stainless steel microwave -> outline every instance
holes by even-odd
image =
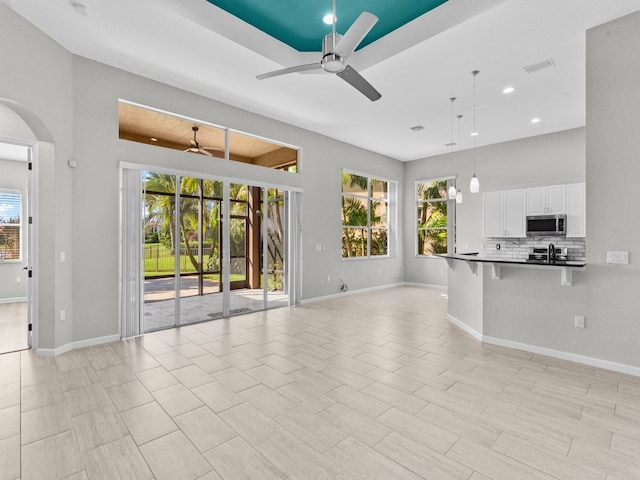
[[[528,216],[526,218],[526,232],[528,236],[539,235],[557,235],[561,236],[566,235],[566,215],[562,214],[557,215],[550,215]]]

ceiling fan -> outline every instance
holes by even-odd
[[[192,126],[193,135],[193,139],[190,140],[190,147],[184,150],[186,152],[198,153],[203,154],[209,156],[215,156],[207,150],[222,150],[218,147],[201,147],[197,141],[197,132],[199,131],[199,127],[196,125]]]
[[[362,12],[344,35],[336,34],[336,2],[332,1],[332,32],[324,37],[321,62],[295,66],[270,72],[255,77],[260,80],[291,73],[321,69],[328,73],[334,73],[358,90],[372,101],[378,100],[382,95],[351,66],[347,64],[348,59],[378,20],[376,16],[368,12]]]

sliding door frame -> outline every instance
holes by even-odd
[[[268,296],[268,256],[267,247],[268,223],[265,218],[267,214],[269,189],[277,189],[283,191],[285,196],[285,211],[287,226],[285,238],[285,246],[287,253],[287,259],[285,263],[285,281],[288,288],[288,305],[299,304],[302,280],[300,276],[301,246],[291,249],[291,245],[301,241],[300,221],[289,221],[292,209],[300,219],[300,212],[289,204],[290,198],[301,198],[301,189],[285,185],[277,185],[249,180],[208,175],[200,172],[188,172],[147,165],[120,162],[121,179],[126,178],[125,170],[146,171],[174,175],[176,179],[175,198],[175,231],[179,233],[180,192],[180,179],[186,177],[223,182],[222,249],[221,259],[223,304],[223,317],[227,319],[230,315],[231,296],[230,285],[231,254],[230,249],[230,187],[232,183],[261,188],[263,193],[261,231],[265,243],[262,248],[263,311],[269,309]],[[143,292],[143,255],[133,256],[127,254],[126,249],[128,244],[125,238],[124,228],[121,226],[121,266],[120,270],[121,286],[120,300],[121,326],[121,336],[125,338],[142,334],[144,328],[142,324],[144,299]],[[180,326],[180,254],[175,256],[175,327]],[[132,224],[127,209],[133,207],[126,188],[121,188],[121,224]],[[127,278],[131,281],[132,273],[139,287],[135,292],[127,282]],[[142,221],[138,221],[138,236],[142,240]],[[137,257],[139,273],[134,275],[136,266],[131,264]],[[140,203],[142,196],[142,184],[138,187]],[[139,328],[132,327],[132,322],[140,322]],[[180,243],[180,235],[176,235],[177,249]],[[138,319],[131,315],[137,311]],[[292,270],[289,264],[296,265]]]

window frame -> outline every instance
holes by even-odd
[[[0,251],[0,263],[21,263],[23,260],[23,247],[24,225],[24,195],[21,190],[5,188],[0,188],[0,195],[7,194],[17,195],[19,204],[19,223],[2,223],[3,226],[18,227],[18,257],[9,259],[5,258],[4,251]]]
[[[434,229],[419,228],[419,205],[435,202],[445,202],[447,209],[447,227],[439,230],[446,230],[447,238],[447,249],[446,254],[450,254],[455,253],[456,243],[456,199],[450,199],[447,194],[444,198],[419,199],[419,186],[423,184],[446,181],[447,192],[450,186],[456,186],[456,175],[454,175],[415,180],[414,184],[414,255],[418,258],[433,258],[435,254],[429,254],[419,253],[419,232],[422,230],[436,230]]]
[[[340,185],[340,221],[341,225],[340,232],[341,259],[346,261],[387,258],[395,256],[396,240],[396,229],[395,220],[397,216],[397,198],[398,182],[381,176],[354,170],[343,168],[341,171],[341,180],[343,174],[355,175],[367,178],[367,183],[366,194],[360,193],[346,193],[342,191],[342,182]],[[356,256],[351,257],[343,255],[342,251],[343,231],[352,228],[362,228],[366,229],[367,242],[367,248],[366,255]],[[346,197],[359,199],[366,202],[367,208],[367,220],[366,225],[361,226],[351,225],[345,225],[342,223],[343,205],[342,199]],[[376,255],[371,255],[372,235],[373,230],[385,230],[387,243],[386,248],[386,254]],[[382,225],[372,225],[370,210],[372,201],[381,202],[386,203],[386,224]],[[382,181],[387,183],[387,194],[385,198],[375,197],[371,192],[371,184],[372,180]]]

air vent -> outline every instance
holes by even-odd
[[[458,145],[454,142],[450,143],[445,144],[445,147],[450,147]]]
[[[550,58],[548,59],[543,61],[535,64],[533,64],[523,67],[526,73],[530,74],[538,71],[543,69],[551,67],[555,65],[555,62]]]
[[[409,128],[414,132],[418,132],[421,131],[425,129],[425,127],[421,125],[417,125]]]

